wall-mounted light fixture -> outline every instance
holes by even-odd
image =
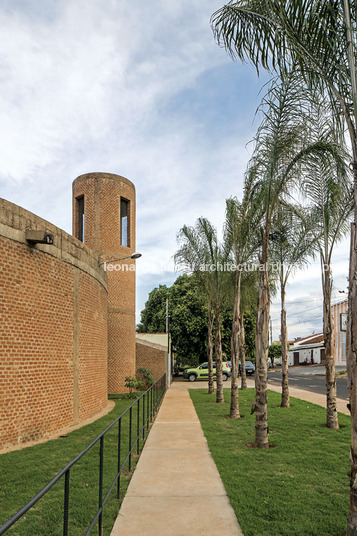
[[[53,234],[50,233],[46,231],[41,230],[37,230],[27,229],[25,232],[25,237],[28,242],[32,245],[38,243],[43,244],[47,244],[52,245],[54,241],[54,239]]]
[[[100,262],[100,258],[98,261],[98,266],[100,266],[106,263],[106,264],[110,264],[114,262],[117,262],[122,260],[131,258],[132,259],[137,259],[141,257],[143,255],[140,253],[136,252],[131,255],[122,257],[117,259],[112,259],[114,260]]]

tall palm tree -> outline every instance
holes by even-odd
[[[262,448],[268,448],[267,405],[267,360],[269,337],[269,322],[270,296],[268,263],[269,259],[269,241],[276,212],[279,204],[290,196],[295,184],[298,183],[301,173],[301,162],[313,157],[322,157],[325,153],[337,158],[336,146],[323,136],[319,137],[314,136],[309,114],[311,106],[310,98],[302,98],[300,81],[295,69],[277,83],[273,83],[262,103],[263,121],[258,130],[255,149],[249,168],[256,180],[252,191],[252,202],[256,203],[263,211],[261,232],[262,242],[260,261],[263,268],[260,272],[260,285],[256,333],[256,398],[255,407],[257,412],[256,421],[256,445]]]
[[[281,306],[281,339],[282,361],[282,392],[281,407],[290,407],[288,375],[288,342],[285,301],[286,297],[286,288],[288,280],[294,269],[301,268],[306,265],[310,256],[314,253],[315,239],[315,234],[312,232],[313,228],[313,223],[311,219],[301,218],[300,213],[294,206],[284,203],[280,203],[277,208],[273,224],[273,229],[271,235],[271,244],[272,258],[277,265],[280,288]]]
[[[308,206],[310,210],[309,216],[306,220],[311,227],[315,238],[315,249],[319,252],[321,265],[323,300],[323,331],[324,335],[327,399],[327,428],[339,429],[336,401],[336,387],[334,345],[334,332],[331,306],[332,286],[332,274],[331,263],[335,244],[349,232],[349,220],[353,213],[353,186],[349,176],[336,166],[335,161],[328,158],[310,159],[304,165],[304,178],[301,185]]]
[[[248,261],[252,263],[247,265],[247,271],[243,272],[242,276],[241,287],[240,314],[240,325],[239,348],[239,357],[241,364],[241,389],[243,390],[247,389],[247,381],[245,365],[246,359],[245,325],[244,324],[245,314],[255,312],[258,299],[259,278],[259,274],[255,269],[251,269],[257,263]]]
[[[262,212],[260,232],[261,236],[261,249],[259,260],[261,264],[256,331],[256,398],[255,402],[256,420],[256,445],[260,448],[268,448],[267,386],[270,302],[269,267],[269,240],[275,212],[282,198],[288,196],[287,187],[293,178],[293,172],[299,159],[308,149],[305,145],[306,137],[304,115],[305,111],[303,104],[299,105],[300,88],[294,76],[290,75],[285,78],[280,85],[273,85],[262,103],[262,111],[265,117],[258,130],[254,153],[250,161],[248,174],[254,177],[251,201],[256,207],[260,207]]]
[[[347,334],[346,339],[348,343],[347,352],[351,415],[351,494],[348,524],[348,535],[357,534],[357,456],[357,251],[356,245],[357,209],[357,95],[356,40],[357,15],[354,2],[350,0],[292,0],[288,3],[284,0],[233,0],[212,16],[212,26],[218,42],[224,45],[231,55],[242,60],[249,59],[257,68],[272,69],[281,74],[291,62],[298,63],[302,78],[311,86],[316,87],[323,93],[328,93],[334,117],[340,124],[344,121],[349,135],[352,154],[352,168],[354,180],[354,224],[351,229],[350,267],[349,272],[349,310]]]
[[[216,397],[217,403],[224,403],[222,368],[221,318],[221,305],[224,273],[221,269],[225,260],[222,255],[222,249],[218,241],[216,230],[206,218],[199,218],[195,227],[183,226],[178,234],[178,240],[180,246],[174,257],[176,263],[187,270],[194,272],[201,278],[202,284],[207,296],[209,333],[208,342],[213,341],[210,334],[212,325],[211,318],[211,306],[213,306],[214,312],[215,338],[216,383],[217,384]],[[211,352],[208,352],[209,366],[209,392],[212,392],[213,378],[213,364],[211,361]]]
[[[239,407],[239,402],[238,381],[240,348],[242,348],[242,324],[240,320],[241,298],[241,285],[244,266],[252,257],[257,250],[258,244],[256,230],[258,212],[250,201],[251,189],[251,184],[247,177],[246,179],[243,199],[241,203],[237,198],[231,198],[226,200],[226,216],[224,232],[224,242],[227,252],[227,257],[231,253],[236,267],[235,276],[235,291],[233,312],[231,346],[231,360],[232,364],[231,387],[231,395],[230,418],[240,418]],[[245,363],[242,361],[241,370],[245,372]]]

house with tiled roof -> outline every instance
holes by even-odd
[[[290,344],[289,353],[289,366],[296,366],[307,363],[316,364],[324,364],[325,360],[325,355],[324,338],[323,333],[317,333],[297,340]],[[346,328],[347,318],[348,300],[344,300],[331,306],[332,310],[334,337],[334,342],[333,351],[336,365],[346,365]]]
[[[324,338],[323,333],[318,333],[296,340],[289,349],[289,366],[297,366],[303,364],[318,364],[324,362],[325,349],[324,346]]]

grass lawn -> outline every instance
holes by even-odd
[[[240,410],[243,418],[239,420],[228,420],[230,397],[230,389],[224,389],[226,404],[216,404],[214,395],[208,395],[206,390],[189,390],[212,454],[235,512],[245,536],[343,536],[346,532],[349,498],[349,480],[350,418],[339,413],[340,430],[335,431],[325,428],[326,412],[324,408],[292,398],[292,408],[279,408],[281,394],[269,391],[269,442],[275,447],[268,450],[261,450],[247,446],[255,441],[255,414],[250,415],[251,403],[255,395],[255,390],[240,391]]]
[[[95,422],[70,433],[67,437],[54,440],[31,447],[1,455],[0,460],[0,526],[14,514],[34,496],[64,467],[83,450],[119,415],[132,404],[133,400],[115,400],[116,406],[110,413]],[[88,528],[98,508],[99,452],[99,442],[71,469],[70,486],[69,519],[69,535],[74,536],[83,536]],[[62,536],[64,485],[63,477],[25,516],[6,532],[6,536]],[[104,442],[104,475],[103,498],[106,494],[117,471],[117,457],[118,425],[106,434]],[[120,502],[116,500],[116,486],[104,509],[103,519],[104,535],[109,535],[119,508]],[[129,411],[122,421],[122,463],[129,449]],[[126,468],[121,478],[121,499],[125,493],[131,476]],[[136,405],[133,409],[132,438],[136,437]],[[138,457],[132,456],[132,471],[135,466]],[[95,526],[91,534],[97,534],[98,530]],[[142,424],[142,410],[141,413],[140,428]]]

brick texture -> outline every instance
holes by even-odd
[[[93,173],[80,176],[73,183],[73,237],[50,223],[11,203],[0,199],[0,449],[36,440],[83,421],[101,411],[106,405],[108,392],[123,392],[125,377],[136,373],[135,332],[135,260],[127,259],[118,263],[127,265],[127,270],[106,271],[97,263],[129,256],[135,251],[135,189],[132,183],[123,177],[105,173]],[[121,198],[129,201],[129,243],[127,248],[120,244]],[[27,229],[49,231],[54,237],[53,245],[41,244],[29,245],[26,240]],[[79,211],[77,199],[84,196],[84,242],[79,240]]]
[[[167,349],[159,345],[158,345],[144,341],[140,341],[136,340],[136,363],[137,369],[143,367],[147,368],[152,372],[155,379],[156,380],[160,379],[164,373],[168,374],[168,354]]]
[[[97,258],[80,242],[64,232],[16,205],[0,200],[0,448],[21,444],[45,437],[65,427],[79,423],[102,410],[107,403],[107,280],[97,267]],[[30,247],[25,240],[26,228],[48,229],[55,237],[54,246],[40,245]]]
[[[96,252],[101,262],[109,261],[129,256],[135,252],[135,189],[133,184],[127,179],[118,175],[103,173],[89,173],[78,177],[73,183],[73,235],[78,237],[78,208],[77,199],[83,196],[85,220],[84,231],[84,243]],[[127,259],[111,264],[121,270],[106,271],[108,284],[108,393],[116,393],[125,391],[125,377],[135,375],[136,368],[135,361],[135,260]],[[120,244],[121,229],[120,206],[121,197],[130,202],[129,227],[129,247],[125,247]],[[104,270],[104,264],[101,269]]]

